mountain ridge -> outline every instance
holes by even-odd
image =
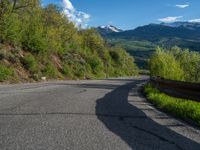
[[[181,48],[188,48],[192,51],[195,51],[200,52],[200,23],[198,22],[175,22],[171,23],[163,23],[157,24],[153,23],[146,25],[137,27],[137,28],[131,30],[127,30],[119,32],[113,32],[105,34],[106,33],[103,34],[99,32],[106,40],[109,44],[113,45],[117,44],[121,46],[127,50],[130,54],[136,58],[136,63],[142,68],[147,68],[147,61],[149,58],[153,53],[156,47],[159,46],[163,47],[170,48],[174,46],[177,46]]]
[[[123,30],[112,25],[108,25],[104,26],[99,26],[95,29],[102,35],[105,35],[111,33],[116,33],[123,32]]]

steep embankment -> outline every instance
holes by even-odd
[[[37,0],[33,2],[28,0],[29,4],[25,7],[23,3],[17,3],[18,7],[10,7],[14,4],[10,2],[0,5],[2,11],[0,15],[0,81],[12,81],[16,82],[23,81],[32,81],[39,80],[43,77],[50,79],[80,79],[99,78],[115,76],[130,76],[138,74],[137,68],[132,57],[126,53],[123,49],[116,47],[111,47],[107,45],[99,34],[94,29],[81,30],[77,28],[71,23],[68,20],[66,16],[64,16],[58,7],[54,5],[50,5],[44,8],[40,4]]]

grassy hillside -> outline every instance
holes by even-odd
[[[124,76],[129,76],[136,75],[138,72],[137,66],[133,63],[134,59],[120,47],[112,46],[108,46],[103,39],[95,30],[91,29],[84,30],[76,28],[72,23],[68,21],[67,17],[63,14],[61,9],[54,5],[49,5],[45,8],[41,7],[39,0],[23,0],[15,4],[14,2],[4,0],[0,2],[0,77],[0,81],[10,81],[14,82],[39,80],[43,77],[47,77],[47,79],[85,79]]]

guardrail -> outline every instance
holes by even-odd
[[[188,99],[200,102],[200,83],[192,83],[179,81],[164,79],[157,77],[152,77],[150,80],[153,85],[162,92],[163,92],[169,95],[180,98]]]

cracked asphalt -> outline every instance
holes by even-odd
[[[111,79],[87,81],[53,81],[41,83],[10,85],[0,85],[0,150],[90,150],[170,150],[200,150],[200,129],[189,125],[183,122],[157,110],[143,97],[139,91],[141,87],[148,79],[145,75],[139,77],[129,78]]]

